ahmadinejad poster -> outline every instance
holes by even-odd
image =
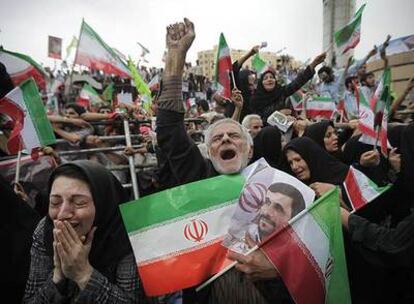
[[[250,249],[245,243],[245,236],[247,234],[258,243],[262,242],[275,231],[279,230],[288,223],[288,221],[312,204],[316,195],[313,190],[294,177],[282,171],[276,169],[267,164],[263,157],[243,170],[243,174],[246,178],[246,182],[239,199],[238,204],[233,215],[228,232],[223,241],[223,245],[233,251],[244,254]]]

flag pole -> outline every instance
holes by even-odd
[[[376,127],[376,138],[374,146],[374,149],[372,150],[376,151],[377,149],[379,139],[380,135],[381,127],[380,125]]]
[[[134,157],[132,155],[128,156],[129,165],[131,178],[133,188],[134,198],[135,200],[139,198],[139,196],[137,180],[135,169]],[[123,122],[124,124],[125,137],[126,141],[127,147],[131,147],[132,146],[129,126],[129,121],[125,118]]]
[[[233,70],[231,70],[231,75],[233,86],[234,89],[238,89],[235,82],[235,78]]]
[[[15,177],[15,181],[14,181],[16,185],[19,181],[20,175],[20,170],[21,154],[21,143],[20,141],[19,148],[19,149],[17,157],[16,170]]]

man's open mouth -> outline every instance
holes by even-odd
[[[234,158],[235,156],[236,158],[236,151],[232,149],[227,149],[220,152],[220,157],[224,160],[230,160]]]

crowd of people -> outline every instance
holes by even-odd
[[[186,54],[196,37],[194,25],[189,19],[167,26],[165,68],[140,70],[145,82],[160,76],[159,85],[153,87],[151,108],[143,108],[139,94],[129,81],[94,71],[85,73],[103,85],[101,91],[112,82],[116,85],[110,99],[87,107],[79,105],[71,92],[66,94],[68,85],[76,93],[76,84],[68,83],[69,74],[51,74],[52,81],[62,77],[61,86],[54,94],[59,110],[49,112],[48,116],[58,141],[51,147],[44,147],[42,154],[53,159],[56,167],[34,196],[29,194],[23,183],[13,184],[1,177],[1,190],[6,208],[2,221],[2,232],[4,277],[15,302],[32,303],[275,303],[295,303],[267,251],[259,249],[247,256],[230,252],[229,257],[239,263],[198,293],[194,287],[161,297],[147,297],[142,286],[131,247],[118,206],[134,198],[124,185],[131,181],[127,170],[109,170],[115,166],[127,166],[129,157],[135,157],[140,196],[220,175],[238,174],[250,164],[262,158],[271,166],[288,173],[310,187],[319,198],[337,186],[340,190],[341,217],[352,303],[413,303],[414,294],[411,288],[414,276],[414,220],[412,216],[414,179],[414,128],[412,112],[400,109],[414,109],[414,100],[406,102],[406,97],[414,87],[414,76],[400,96],[395,96],[388,115],[388,140],[392,147],[386,156],[375,146],[360,141],[358,92],[362,91],[368,98],[372,97],[378,84],[373,73],[367,71],[366,61],[378,52],[387,67],[386,42],[380,50],[374,48],[364,59],[354,62],[351,57],[344,68],[336,70],[324,63],[326,53],[319,54],[306,66],[298,70],[289,70],[285,67],[269,68],[261,74],[242,67],[248,58],[259,52],[259,46],[255,46],[244,56],[233,63],[234,80],[230,98],[224,98],[203,74],[198,62],[193,68],[186,61]],[[357,212],[353,212],[343,184],[351,166],[362,172],[378,186],[393,185],[388,191]],[[330,120],[306,117],[306,111],[295,107],[290,97],[300,90],[305,96],[328,96],[337,104],[344,100],[346,118],[342,113],[332,116]],[[13,122],[2,116],[1,157],[10,159],[6,144]],[[291,123],[287,131],[269,123],[269,116],[278,111]],[[1,64],[1,99],[15,86]],[[135,145],[124,148],[124,119],[128,119]],[[130,104],[117,103],[117,93],[131,92],[135,102]],[[34,160],[31,171],[36,172],[36,164]],[[257,243],[248,237],[252,247]]]

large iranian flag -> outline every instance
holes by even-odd
[[[127,66],[119,57],[112,48],[108,46],[96,32],[83,20],[76,54],[74,63],[83,65],[93,69],[101,70],[108,74],[114,74],[122,77],[126,77],[130,78],[130,72]]]
[[[24,81],[32,77],[36,82],[39,88],[46,89],[46,83],[47,75],[43,68],[38,64],[30,57],[26,55],[14,52],[8,51],[0,47],[0,61],[5,65],[6,69],[12,80],[15,86],[17,86]]]
[[[244,177],[240,175],[223,175],[191,183],[144,197],[138,200],[121,205],[121,212],[134,252],[139,272],[147,296],[153,296],[165,294],[200,284],[214,274],[221,270],[227,263],[226,256],[227,250],[221,243],[229,227],[231,219],[244,183]]]
[[[293,299],[296,304],[351,303],[343,241],[342,226],[340,217],[339,190],[335,189],[320,198],[312,205],[289,221],[288,225],[278,231],[261,247],[279,272]]]
[[[351,166],[343,184],[349,199],[354,211],[356,211],[363,207],[375,199],[391,187],[390,185],[383,187],[379,187],[364,174]]]
[[[366,4],[363,4],[355,14],[349,23],[344,27],[336,32],[335,32],[334,36],[336,44],[339,50],[342,54],[346,53],[347,51],[356,47],[360,40],[361,30],[361,22],[362,14]]]
[[[232,73],[232,64],[231,60],[230,51],[224,36],[222,32],[220,35],[217,55],[215,67],[215,73],[214,82],[218,92],[220,95],[226,98],[231,98],[231,84],[230,73]]]
[[[322,117],[330,120],[336,110],[336,106],[334,101],[333,101],[331,97],[319,96],[315,96],[306,101],[306,113],[307,117],[312,118]]]
[[[26,147],[29,152],[36,148],[55,143],[55,138],[52,127],[46,115],[44,107],[34,80],[32,78],[25,81],[19,86],[12,90],[4,97],[0,101],[0,112],[9,116],[14,122],[14,127],[9,137],[7,146],[10,154],[14,154]]]

